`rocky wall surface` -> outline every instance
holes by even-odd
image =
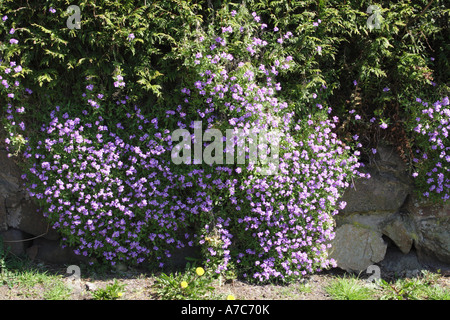
[[[329,253],[337,262],[338,267],[348,271],[363,271],[373,264],[389,264],[386,260],[388,248],[393,247],[408,260],[413,254],[417,256],[418,265],[437,264],[450,267],[450,202],[438,205],[419,200],[413,189],[413,181],[405,165],[392,147],[379,147],[376,158],[363,169],[371,174],[371,179],[359,179],[344,193],[342,200],[347,202],[347,207],[336,216],[336,235]]]
[[[37,259],[53,263],[70,263],[75,261],[79,261],[79,257],[75,255],[70,248],[61,248],[58,233],[50,227],[43,215],[35,204],[27,195],[22,188],[23,182],[21,178],[22,172],[12,158],[9,158],[6,150],[0,150],[0,235],[4,246],[11,254],[19,256],[27,254],[31,259]]]

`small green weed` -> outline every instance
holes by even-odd
[[[168,274],[162,273],[156,280],[154,287],[157,294],[164,300],[195,300],[214,299],[214,288],[212,285],[214,278],[210,271],[206,272],[202,267],[195,267],[188,263],[184,272],[177,272]]]
[[[111,284],[106,285],[106,288],[102,288],[95,290],[92,292],[92,296],[94,300],[116,300],[123,296],[123,293],[125,286],[124,284],[120,284],[116,279],[113,280],[115,281]]]

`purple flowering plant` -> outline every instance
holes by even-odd
[[[415,168],[412,174],[420,188],[423,198],[434,201],[447,201],[450,197],[450,139],[449,135],[450,127],[450,106],[449,97],[447,96],[432,103],[426,102],[417,97],[413,106],[416,111],[416,116],[411,120],[411,124],[416,142],[417,148],[412,160]]]
[[[202,120],[203,129],[241,129],[280,130],[283,134],[283,141],[280,146],[279,171],[273,175],[262,175],[258,163],[247,162],[243,165],[204,165],[192,171],[192,166],[186,165],[177,169],[186,171],[182,178],[185,182],[193,172],[198,176],[189,189],[188,193],[206,200],[199,211],[195,209],[189,218],[197,231],[195,235],[208,262],[212,264],[218,273],[233,269],[242,276],[252,280],[263,281],[274,279],[286,281],[331,265],[327,257],[328,242],[334,237],[332,216],[337,213],[338,206],[344,206],[338,199],[352,177],[363,176],[357,170],[359,164],[356,156],[351,154],[350,147],[343,144],[333,132],[337,120],[328,120],[329,108],[317,109],[306,119],[296,119],[294,112],[287,102],[277,97],[277,92],[283,89],[276,79],[279,73],[287,72],[294,63],[290,56],[264,55],[269,45],[272,53],[282,52],[276,39],[281,35],[261,27],[258,15],[241,10],[220,21],[225,24],[217,28],[211,27],[206,31],[198,30],[187,48],[185,67],[192,70],[192,78],[187,79],[182,91],[185,95],[184,101],[158,123],[174,123],[181,128],[193,128],[195,120]],[[285,39],[291,37],[292,33],[286,32]]]
[[[404,21],[403,6],[392,5],[386,13],[386,30],[379,30],[376,37],[360,37],[367,20],[355,6],[332,1],[316,13],[317,3],[312,2],[283,6],[262,3],[246,6],[258,9],[258,13],[231,2],[204,19],[206,27],[202,26],[199,4],[188,4],[179,11],[173,2],[159,2],[137,9],[125,2],[121,14],[116,4],[111,8],[85,8],[83,19],[94,35],[78,43],[73,32],[54,27],[61,18],[46,6],[43,24],[28,25],[28,14],[41,11],[40,4],[17,11],[13,19],[7,17],[15,2],[6,3],[0,24],[3,38],[0,48],[0,98],[6,145],[11,153],[25,159],[26,189],[38,203],[51,224],[63,237],[64,244],[72,246],[77,254],[94,258],[99,262],[150,263],[163,267],[170,255],[186,246],[200,246],[207,268],[220,274],[230,272],[255,281],[288,281],[334,264],[327,257],[329,242],[333,237],[333,216],[346,205],[338,199],[353,177],[360,177],[358,159],[361,151],[376,157],[376,138],[369,142],[366,128],[380,136],[396,135],[405,118],[409,120],[407,131],[417,156],[412,160],[414,180],[422,187],[424,197],[446,200],[449,195],[448,98],[441,99],[432,105],[412,98],[418,95],[427,100],[424,87],[430,71],[423,60],[429,46],[441,67],[445,50],[435,47],[437,42],[418,42],[418,47],[399,35],[395,21]],[[224,144],[235,141],[240,147],[251,132],[281,132],[281,141],[268,137],[269,149],[260,142],[256,151],[263,156],[254,161],[250,146],[245,149],[244,162],[209,164],[195,157],[195,147],[199,137],[195,121],[201,121],[201,132],[235,130],[236,136],[231,142],[222,136]],[[171,138],[176,129],[188,129],[195,162],[175,164],[171,156],[178,143]],[[428,21],[443,21],[434,3],[423,15],[419,14],[411,28],[431,40],[436,29]],[[339,105],[339,86],[346,90],[347,84],[354,92],[349,105]],[[83,67],[91,58],[106,56],[115,61],[105,60],[95,68]],[[101,12],[113,19],[99,30],[95,29]],[[80,102],[60,103],[62,92],[72,92],[70,97]],[[404,113],[394,118],[393,102],[398,101]],[[79,62],[69,78],[64,71],[74,60]],[[31,46],[36,40],[42,49],[30,54]],[[119,23],[128,8],[132,8],[125,24]],[[23,83],[36,84],[34,95]],[[43,103],[46,94],[59,103]],[[147,100],[145,92],[150,92],[159,98]],[[276,163],[263,161],[272,156],[278,157]],[[202,152],[212,145],[204,140]],[[359,17],[358,21],[348,21],[349,16]],[[74,47],[90,49],[80,53]],[[87,52],[97,52],[88,59]],[[225,159],[229,148],[222,151]]]
[[[27,140],[27,136],[25,132],[26,127],[23,115],[25,114],[25,107],[23,106],[32,91],[27,88],[22,88],[20,78],[24,76],[25,71],[19,63],[13,60],[9,62],[0,60],[0,94],[5,97],[7,102],[2,109],[3,115],[2,120],[2,124],[7,134],[5,141],[6,145],[11,153],[8,155],[19,155],[23,150]]]
[[[321,88],[309,87],[312,104],[306,114],[298,113],[283,88],[283,82],[297,66],[288,49],[295,34],[264,22],[258,14],[241,7],[229,13],[226,8],[218,12],[220,18],[205,29],[197,28],[177,50],[184,63],[182,68],[185,75],[179,89],[183,95],[179,102],[160,111],[149,113],[127,96],[132,88],[122,70],[117,70],[110,79],[115,95],[107,96],[95,78],[85,78],[83,105],[56,105],[37,132],[27,132],[24,119],[32,114],[25,103],[32,90],[22,87],[19,79],[27,72],[18,59],[0,63],[1,93],[6,100],[4,123],[9,135],[5,141],[11,151],[27,159],[26,187],[30,196],[37,200],[52,226],[62,235],[63,243],[74,248],[76,254],[92,257],[112,265],[121,262],[132,264],[150,263],[162,267],[174,252],[189,246],[200,246],[206,266],[219,274],[233,272],[246,279],[262,282],[276,280],[287,282],[335,264],[328,257],[328,250],[334,235],[334,215],[346,206],[339,199],[353,177],[367,177],[359,171],[360,165],[353,143],[361,148],[359,135],[351,135],[351,141],[342,141],[336,133],[340,120],[327,104],[325,85]],[[203,134],[207,129],[235,130],[237,137],[231,144],[234,148],[247,139],[250,131],[264,132],[277,131],[283,134],[276,151],[258,144],[257,150],[267,157],[277,155],[276,169],[263,161],[264,157],[252,161],[250,147],[245,149],[244,162],[174,164],[171,156],[177,141],[171,141],[175,129],[188,129],[192,146],[199,138],[196,133],[195,121],[201,121]],[[416,142],[422,147],[414,161],[417,169],[413,176],[427,188],[425,195],[448,199],[449,180],[448,97],[429,106],[420,101],[420,112],[415,121]],[[351,121],[360,122],[364,114],[352,109]],[[380,124],[385,123],[381,116],[369,121],[384,131]],[[133,38],[128,31],[124,37],[139,43],[139,33]],[[314,43],[309,53],[314,58],[317,47]],[[321,52],[323,59],[328,55],[324,44]],[[12,35],[8,34],[4,44],[9,45]],[[203,149],[208,148],[209,142],[204,140]],[[274,174],[264,174],[263,170],[272,170]]]
[[[218,273],[233,272],[247,279],[261,282],[272,280],[288,281],[333,265],[327,256],[329,241],[333,239],[334,215],[346,205],[338,200],[352,177],[365,176],[359,172],[358,156],[334,134],[338,119],[329,117],[330,108],[315,108],[305,119],[296,117],[291,105],[278,96],[283,87],[276,79],[279,74],[287,73],[295,63],[290,56],[277,55],[282,51],[278,46],[288,45],[291,32],[279,33],[262,26],[261,17],[242,8],[235,14],[227,15],[220,26],[198,31],[183,49],[186,58],[184,66],[191,76],[181,88],[185,99],[161,116],[146,115],[124,95],[125,79],[119,72],[113,79],[119,98],[107,100],[92,79],[86,79],[83,106],[56,106],[37,134],[24,139],[23,157],[27,159],[28,171],[25,177],[28,194],[37,200],[53,228],[60,232],[64,244],[73,247],[76,254],[92,257],[113,265],[119,262],[134,264],[149,262],[162,267],[174,250],[189,246],[200,246],[206,263]],[[282,133],[276,170],[272,175],[262,174],[263,160],[252,161],[247,147],[244,163],[222,164],[198,163],[175,165],[170,155],[174,145],[170,135],[177,128],[191,129],[191,139],[195,142],[194,121],[202,121],[203,129],[243,129],[237,133],[246,136],[250,130],[264,131],[277,130]],[[19,120],[25,110],[14,106],[14,97],[8,96],[11,101],[7,110],[10,125],[24,132]],[[2,86],[10,93],[17,89],[8,81]],[[269,155],[272,151],[258,146],[258,152]],[[266,54],[270,46],[272,55]],[[277,41],[281,35],[285,41]]]

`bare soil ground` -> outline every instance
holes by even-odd
[[[302,281],[288,285],[276,285],[272,284],[260,285],[251,284],[237,280],[215,287],[215,294],[224,297],[228,295],[232,295],[239,300],[331,300],[324,288],[333,278],[339,274],[343,275],[345,272],[337,271],[329,271],[305,277]],[[153,286],[155,282],[155,276],[147,276],[135,273],[123,273],[121,277],[107,277],[110,279],[99,279],[89,278],[81,280],[81,292],[75,293],[73,299],[89,299],[91,289],[105,288],[107,284],[112,284],[114,279],[118,279],[121,283],[125,285],[123,299],[136,300],[157,300],[161,297],[158,297]]]
[[[338,268],[308,276],[298,282],[288,285],[277,285],[273,284],[261,285],[256,285],[237,280],[220,286],[216,286],[215,293],[219,296],[225,297],[230,294],[239,300],[328,300],[332,299],[325,289],[328,284],[337,277],[342,277],[350,275]],[[107,284],[112,284],[115,280],[124,285],[123,295],[119,299],[126,300],[159,300],[160,298],[156,293],[154,285],[157,274],[147,274],[139,270],[128,270],[124,272],[113,272],[83,276],[79,280],[75,280],[66,273],[67,267],[55,266],[44,266],[39,267],[48,274],[58,274],[64,276],[60,279],[64,285],[73,289],[65,299],[71,300],[93,300],[92,293],[101,288],[106,288]],[[0,283],[0,300],[45,300],[43,292],[48,291],[48,284],[36,282],[36,285],[24,287],[19,283],[8,284]],[[438,278],[439,285],[450,288],[450,277],[445,274]],[[383,279],[392,280],[394,275],[384,272]],[[369,276],[361,273],[358,279],[363,282]]]

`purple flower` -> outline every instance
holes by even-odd
[[[389,126],[387,124],[383,122],[380,126],[380,128],[385,129]]]
[[[222,27],[222,33],[229,32],[229,33],[233,32],[232,27],[230,26],[226,27]],[[219,40],[218,42],[220,42]]]
[[[256,12],[252,12],[252,16],[253,16],[255,21],[259,22],[260,21],[260,17],[258,16],[257,16]]]
[[[114,86],[117,87],[125,87],[125,82],[121,81],[123,80],[123,76],[119,75],[115,78],[117,78],[117,81],[114,82]]]
[[[447,95],[444,99],[443,97],[442,104],[444,106],[448,106],[450,103],[449,98]]]
[[[49,8],[49,12],[53,13],[57,12],[55,11],[57,10],[51,7]]]
[[[11,43],[9,44],[17,44],[20,42],[16,39],[12,38],[12,40],[11,38],[9,42]]]
[[[128,40],[131,41],[134,39],[135,39],[135,35],[132,33],[131,32],[128,36]]]

